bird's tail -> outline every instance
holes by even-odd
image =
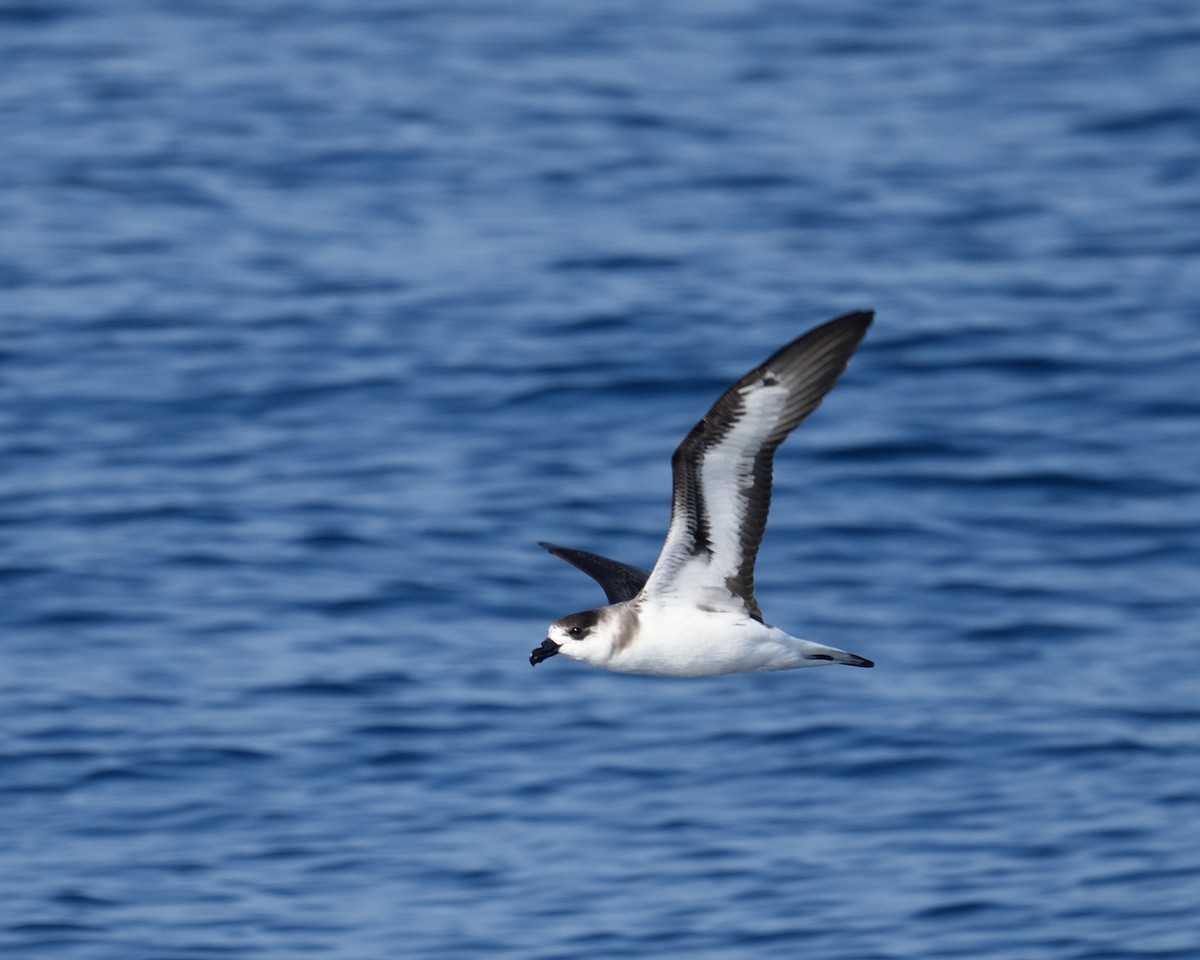
[[[874,662],[870,660],[857,655],[829,647],[821,647],[819,651],[807,654],[805,658],[815,660],[823,660],[858,667],[870,668],[875,666]]]

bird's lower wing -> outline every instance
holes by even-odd
[[[538,542],[540,546],[553,555],[562,559],[594,579],[603,589],[610,604],[630,600],[640,592],[650,575],[648,571],[586,551],[564,547],[545,542]]]

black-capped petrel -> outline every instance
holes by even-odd
[[[542,543],[543,547],[588,574],[602,586],[610,605],[562,617],[550,626],[547,639],[529,655],[533,666],[557,654],[618,672],[688,677],[791,669],[836,663],[871,668],[874,662],[845,651],[794,637],[764,622],[754,594],[754,564],[768,519],[774,453],[791,431],[813,412],[835,383],[872,322],[874,312],[862,311],[838,317],[793,340],[730,387],[682,442],[673,455],[673,497],[671,519],[664,546],[651,572],[584,551]]]

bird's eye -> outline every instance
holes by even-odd
[[[574,626],[569,629],[569,634],[574,637],[578,637],[582,634],[582,630],[579,626]]]

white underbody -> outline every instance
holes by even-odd
[[[699,608],[686,602],[642,604],[637,609],[638,629],[628,643],[615,651],[596,644],[580,644],[577,652],[568,640],[559,652],[617,672],[684,677],[694,677],[747,672],[784,670],[825,665],[833,661],[809,658],[813,654],[842,652],[791,636],[776,628],[752,619],[743,610]],[[598,631],[606,633],[619,629],[621,605],[617,605]]]

